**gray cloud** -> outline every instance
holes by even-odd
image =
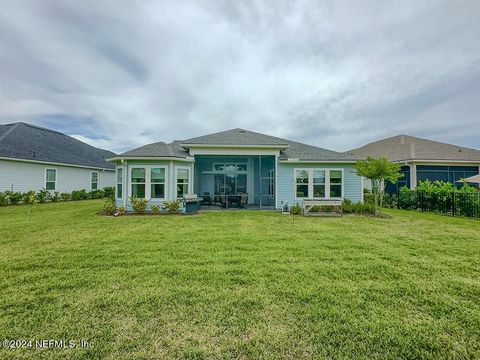
[[[238,2],[213,0],[164,2],[131,1],[120,4],[112,2],[31,1],[7,2],[0,15],[0,122],[27,121],[60,129],[90,143],[118,151],[155,141],[180,139],[234,127],[242,127],[337,150],[345,150],[382,137],[404,133],[477,147],[480,136],[480,46],[477,38],[480,33],[480,1],[306,1],[266,1]]]

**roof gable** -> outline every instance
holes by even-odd
[[[187,147],[190,145],[213,145],[236,146],[265,146],[288,147],[288,142],[287,140],[259,133],[238,128],[233,129],[211,134],[193,138],[182,141],[182,144]]]
[[[25,123],[21,122],[3,125],[0,125],[0,157],[37,161],[101,168],[114,168],[114,165],[106,161],[106,159],[116,155],[112,152],[94,147],[60,132]]]

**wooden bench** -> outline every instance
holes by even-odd
[[[342,200],[324,199],[304,199],[303,202],[303,212],[304,216],[343,216],[342,205]],[[322,207],[326,207],[326,206],[334,208],[332,211],[322,211]],[[320,211],[316,212],[310,211],[315,207],[319,207]]]

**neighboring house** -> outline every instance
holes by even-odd
[[[104,159],[116,156],[112,152],[96,148],[62,133],[26,123],[19,122],[0,126],[0,191],[10,190],[26,192],[32,190],[37,191],[43,189],[62,192],[67,192],[84,189],[88,190],[99,189],[109,186],[114,186],[115,173],[114,165]]]
[[[164,201],[180,198],[185,194],[192,193],[211,198],[214,203],[229,201],[238,201],[240,194],[249,208],[281,208],[286,201],[290,206],[309,198],[326,198],[337,199],[348,198],[356,202],[363,200],[362,178],[357,175],[353,167],[357,157],[250,131],[239,129],[233,129],[217,133],[171,143],[157,142],[118,155],[109,160],[115,163],[117,171],[116,190],[117,204],[129,207],[129,196],[149,198],[151,204],[160,204]]]
[[[419,181],[423,181],[428,180],[432,181],[439,180],[453,183],[459,185],[458,180],[479,174],[480,168],[480,151],[473,149],[463,147],[406,135],[400,135],[370,143],[359,148],[348,151],[347,153],[365,157],[369,156],[374,158],[385,157],[391,161],[402,164],[401,170],[404,175],[395,185],[389,184],[386,191],[395,192],[401,187],[406,186],[413,189],[417,186]]]

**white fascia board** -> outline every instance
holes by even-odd
[[[48,162],[48,161],[33,160],[16,158],[4,157],[0,157],[0,160],[2,160],[20,162],[31,163],[42,164],[60,166],[71,167],[89,169],[96,169],[104,171],[115,171],[115,169],[104,168],[100,167],[81,165],[72,164],[66,163]]]
[[[461,164],[465,165],[466,164],[470,164],[475,166],[480,164],[480,160],[477,161],[473,160],[441,160],[416,159],[415,159],[407,159],[403,160],[396,160],[392,162],[399,163],[413,163],[423,165],[421,164],[426,164],[428,165],[429,163],[438,164],[450,165]]]
[[[126,160],[147,160],[145,161],[154,160],[171,160],[187,162],[194,162],[194,158],[192,157],[183,158],[171,157],[152,157],[132,156],[127,156],[123,157],[115,157],[107,159],[105,160],[111,162]]]
[[[358,161],[356,160],[308,160],[292,159],[288,159],[286,160],[279,160],[279,163],[301,163],[305,164],[326,163],[355,163]]]
[[[289,144],[281,145],[236,145],[214,144],[197,144],[181,143],[180,146],[188,148],[223,148],[230,149],[234,148],[261,149],[285,149],[289,148]]]

